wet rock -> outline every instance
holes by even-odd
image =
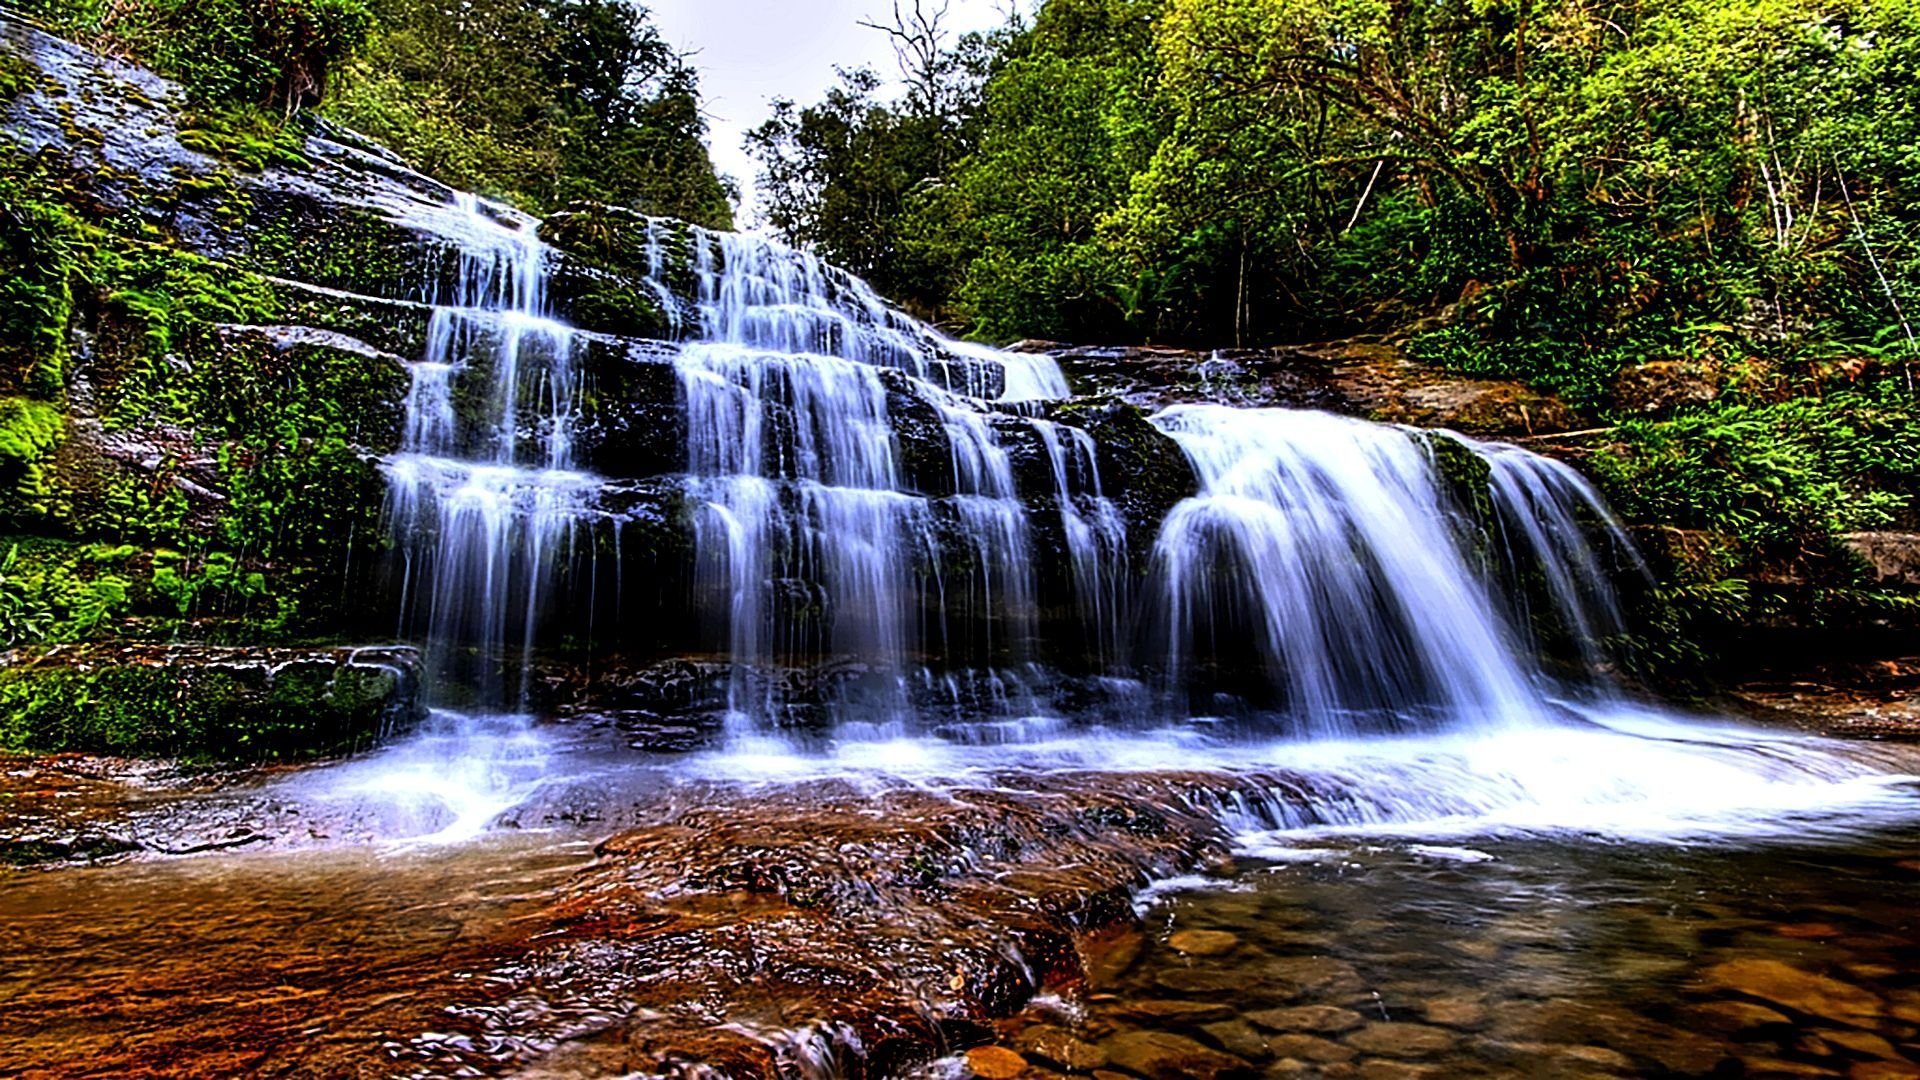
[[[1027,1062],[1021,1055],[1004,1047],[984,1046],[968,1050],[964,1056],[967,1067],[973,1075],[989,1080],[1014,1080],[1027,1071]]]
[[[1441,997],[1427,1000],[1419,1004],[1417,1010],[1423,1019],[1429,1023],[1466,1030],[1474,1030],[1484,1026],[1488,1020],[1488,1011],[1483,999],[1466,997]]]
[[[1371,1060],[1360,1064],[1358,1074],[1359,1080],[1435,1080],[1448,1074],[1439,1067],[1397,1061]]]
[[[1202,1030],[1225,1050],[1236,1056],[1255,1061],[1266,1060],[1272,1056],[1269,1040],[1252,1025],[1243,1020],[1238,1019],[1202,1025]]]
[[[1845,545],[1865,563],[1874,581],[1884,586],[1920,587],[1920,534],[1899,532],[1857,532],[1842,537]]]
[[[1143,1000],[1129,1003],[1117,1010],[1120,1016],[1144,1021],[1191,1025],[1226,1019],[1233,1015],[1233,1008],[1225,1004],[1177,1000]]]
[[[1356,1050],[1325,1038],[1304,1034],[1276,1035],[1268,1040],[1269,1049],[1277,1057],[1284,1059],[1294,1059],[1325,1064],[1349,1062],[1359,1056]]]
[[[1703,983],[1709,987],[1730,990],[1805,1014],[1851,1024],[1867,1022],[1883,1014],[1884,1004],[1871,993],[1835,979],[1797,969],[1783,962],[1769,959],[1742,959],[1715,965],[1703,974]]]
[[[1773,1025],[1787,1025],[1793,1023],[1789,1017],[1773,1009],[1750,1002],[1738,1001],[1720,1001],[1706,1003],[1693,1008],[1689,1014],[1701,1029],[1730,1033]]]
[[[1201,969],[1173,969],[1156,974],[1154,982],[1161,988],[1179,993],[1204,994],[1219,994],[1246,988],[1248,978],[1242,972]]]
[[[241,760],[312,757],[362,748],[421,717],[418,652],[406,647],[301,648],[102,644],[17,650],[0,655],[0,689],[15,688],[23,705],[7,728],[13,749],[143,754]]]
[[[1888,1061],[1905,1061],[1904,1056],[1886,1039],[1878,1035],[1862,1031],[1821,1031],[1817,1037],[1831,1045],[1843,1048],[1856,1054]]]
[[[1849,1080],[1913,1080],[1920,1077],[1920,1067],[1909,1063],[1895,1062],[1862,1062],[1851,1067],[1847,1074]]]
[[[1742,1059],[1745,1077],[1785,1079],[1796,1077],[1833,1077],[1841,1075],[1833,1069],[1824,1066],[1777,1058],[1753,1057]]]
[[[1176,932],[1169,937],[1167,944],[1174,950],[1188,955],[1208,957],[1223,955],[1233,950],[1239,943],[1238,936],[1229,932],[1204,930],[1185,930]]]
[[[1457,1035],[1440,1028],[1418,1024],[1395,1022],[1377,1022],[1346,1036],[1345,1044],[1367,1053],[1398,1057],[1423,1057],[1445,1052],[1457,1043]]]
[[[1103,1044],[1110,1062],[1116,1066],[1141,1076],[1169,1080],[1221,1080],[1234,1077],[1252,1077],[1257,1070],[1244,1060],[1210,1048],[1192,1039],[1164,1032],[1136,1031],[1115,1036]]]
[[[1099,1046],[1083,1040],[1067,1029],[1049,1025],[1038,1025],[1021,1032],[1017,1045],[1029,1056],[1073,1072],[1086,1072],[1101,1068],[1108,1062],[1106,1052]]]
[[[1360,1014],[1351,1010],[1327,1005],[1304,1005],[1263,1010],[1246,1014],[1246,1019],[1263,1028],[1274,1031],[1325,1034],[1339,1034],[1359,1027],[1366,1022]]]
[[[1497,1046],[1502,1056],[1521,1059],[1532,1069],[1542,1073],[1587,1074],[1594,1070],[1613,1072],[1630,1072],[1635,1069],[1632,1060],[1624,1054],[1602,1046],[1554,1043],[1508,1043]]]
[[[1363,984],[1356,969],[1348,962],[1326,957],[1279,957],[1263,964],[1263,972],[1273,978],[1295,986],[1305,992],[1328,994],[1351,992],[1361,989]]]

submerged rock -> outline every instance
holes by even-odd
[[[1710,968],[1702,974],[1702,983],[1707,987],[1730,990],[1804,1014],[1845,1023],[1858,1024],[1882,1016],[1886,1007],[1878,997],[1857,987],[1826,976],[1804,971],[1777,960],[1753,958],[1729,961]]]
[[[1165,1032],[1135,1031],[1117,1035],[1102,1044],[1112,1064],[1140,1076],[1168,1080],[1224,1080],[1228,1078],[1253,1076],[1257,1070],[1250,1063],[1180,1035]]]

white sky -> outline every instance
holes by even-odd
[[[835,67],[871,66],[887,79],[898,74],[894,54],[885,34],[859,26],[859,21],[891,22],[891,0],[641,0],[665,39],[686,53],[700,72],[713,158],[720,171],[738,180],[745,195],[739,225],[751,226],[754,165],[742,148],[745,133],[770,116],[769,100],[784,96],[803,106],[817,101],[836,80]],[[947,21],[955,35],[1000,25],[1007,0],[951,0]]]

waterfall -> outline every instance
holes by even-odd
[[[1429,437],[1408,430],[1306,411],[1176,405],[1152,419],[1188,453],[1202,484],[1200,494],[1179,504],[1162,524],[1153,555],[1167,670],[1175,682],[1197,678],[1200,664],[1220,659],[1265,671],[1293,732],[1324,737],[1377,729],[1498,728],[1534,723],[1552,711],[1547,698],[1558,693],[1538,668],[1525,609],[1503,604],[1503,588],[1472,555],[1485,524],[1470,519],[1450,496]],[[1450,437],[1486,465],[1508,581],[1537,570],[1548,583],[1556,614],[1592,668],[1601,666],[1600,640],[1621,628],[1607,575],[1578,518],[1581,513],[1611,523],[1597,496],[1573,471],[1517,448]]]
[[[435,224],[457,247],[452,272],[435,293],[423,356],[411,365],[402,448],[383,463],[389,483],[388,513],[402,559],[401,606],[406,628],[429,643],[432,669],[442,687],[459,683],[487,706],[515,705],[525,693],[525,655],[536,643],[551,566],[572,547],[582,524],[594,511],[599,482],[574,468],[572,428],[580,387],[575,368],[577,332],[547,314],[545,252],[531,221],[464,194]],[[509,694],[502,669],[518,664],[521,686]]]
[[[863,670],[839,703],[839,718],[891,726],[905,719],[916,654],[974,657],[986,665],[1018,666],[1030,656],[1035,628],[1028,518],[992,408],[998,400],[1026,402],[1065,394],[1065,381],[1050,358],[1021,358],[947,341],[890,307],[859,279],[827,266],[810,253],[743,236],[691,230],[699,337],[681,346],[677,362],[686,412],[700,593],[732,660],[728,711],[736,731],[777,720],[781,704],[762,675],[770,666],[845,658]],[[897,430],[917,421],[944,445],[945,470],[910,477]],[[658,251],[669,222],[651,222],[647,248]],[[961,640],[961,623],[980,632],[977,640]],[[962,576],[947,570],[957,558],[969,567]]]

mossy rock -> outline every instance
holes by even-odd
[[[90,752],[123,755],[164,755],[199,761],[290,760],[343,753],[366,747],[393,729],[418,718],[416,660],[410,650],[301,650],[159,646],[95,647],[11,652],[0,670],[0,749],[34,752]]]

